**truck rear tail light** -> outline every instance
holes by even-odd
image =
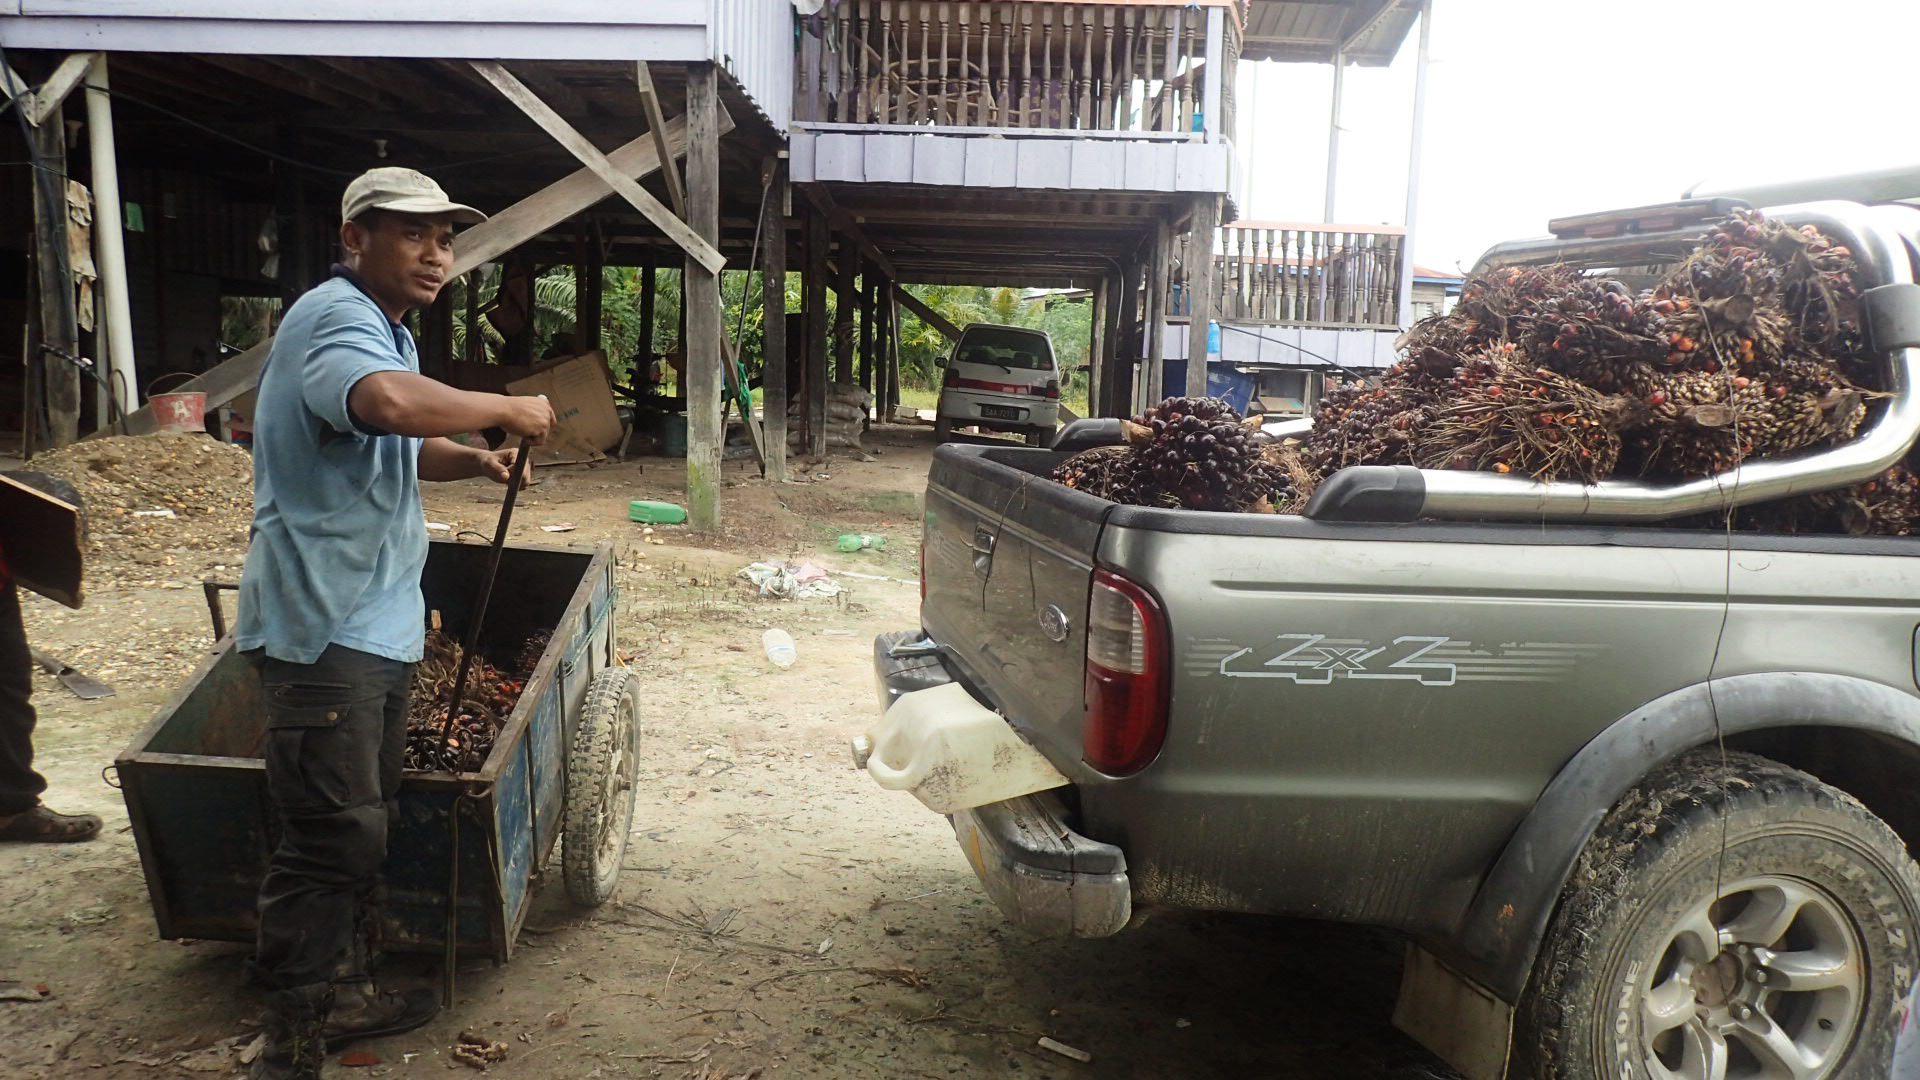
[[[1130,581],[1109,572],[1096,569],[1091,591],[1086,642],[1083,755],[1087,763],[1107,775],[1127,775],[1141,770],[1157,756],[1166,736],[1169,671],[1167,622],[1164,610],[1152,596]]]
[[[1044,390],[1044,396],[1050,399],[1058,399],[1061,395],[1060,385],[1058,379],[1047,381]]]
[[[943,373],[942,386],[951,386],[959,383],[959,376],[954,367],[948,366]]]

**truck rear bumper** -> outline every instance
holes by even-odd
[[[1065,825],[1058,798],[1043,792],[963,811],[950,816],[956,837],[989,896],[1012,923],[1033,934],[1050,937],[1103,937],[1123,929],[1131,917],[1131,887],[1123,854],[1117,847],[1084,838]]]
[[[1131,886],[1123,853],[1117,847],[1081,836],[1066,824],[1063,803],[1051,793],[1030,791],[994,802],[956,809],[948,814],[958,841],[989,895],[1012,923],[1033,934],[1051,937],[1095,937],[1113,934],[1125,926],[1131,915]],[[913,715],[921,703],[962,690],[935,651],[896,656],[894,651],[921,636],[908,632],[883,635],[875,640],[875,665],[881,711],[895,721]],[[854,740],[855,763],[881,779],[891,768],[869,759],[884,738],[896,742],[903,736],[897,732]],[[995,716],[996,721],[1025,754],[1032,754],[1052,774],[1052,766]],[[964,767],[964,761],[942,762],[947,769]],[[961,778],[963,788],[975,779],[990,787],[983,778]],[[907,756],[930,751],[917,746]]]

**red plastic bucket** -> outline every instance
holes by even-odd
[[[201,392],[154,394],[148,400],[158,432],[173,433],[204,432],[206,395]]]

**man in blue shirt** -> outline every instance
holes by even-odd
[[[260,889],[253,977],[269,991],[267,1043],[250,1074],[258,1080],[317,1080],[326,1051],[354,1039],[408,1031],[430,1020],[439,1007],[433,992],[380,993],[370,980],[368,922],[400,778],[413,665],[422,656],[425,614],[419,581],[428,549],[417,481],[487,477],[506,483],[516,450],[489,452],[454,443],[445,436],[492,427],[538,442],[556,421],[546,400],[460,391],[420,375],[414,340],[401,321],[408,308],[432,303],[452,269],[454,225],[485,220],[476,209],[452,202],[434,181],[412,170],[382,167],[350,184],[342,203],[344,264],[287,310],[260,379],[254,445],[256,515],[241,590],[235,645],[258,666],[267,708],[266,773],[281,836]]]

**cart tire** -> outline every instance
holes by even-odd
[[[617,667],[602,671],[590,684],[569,753],[564,813],[562,867],[568,898],[584,906],[600,906],[613,896],[619,878],[635,806],[637,770],[641,733],[638,679],[629,669]]]

